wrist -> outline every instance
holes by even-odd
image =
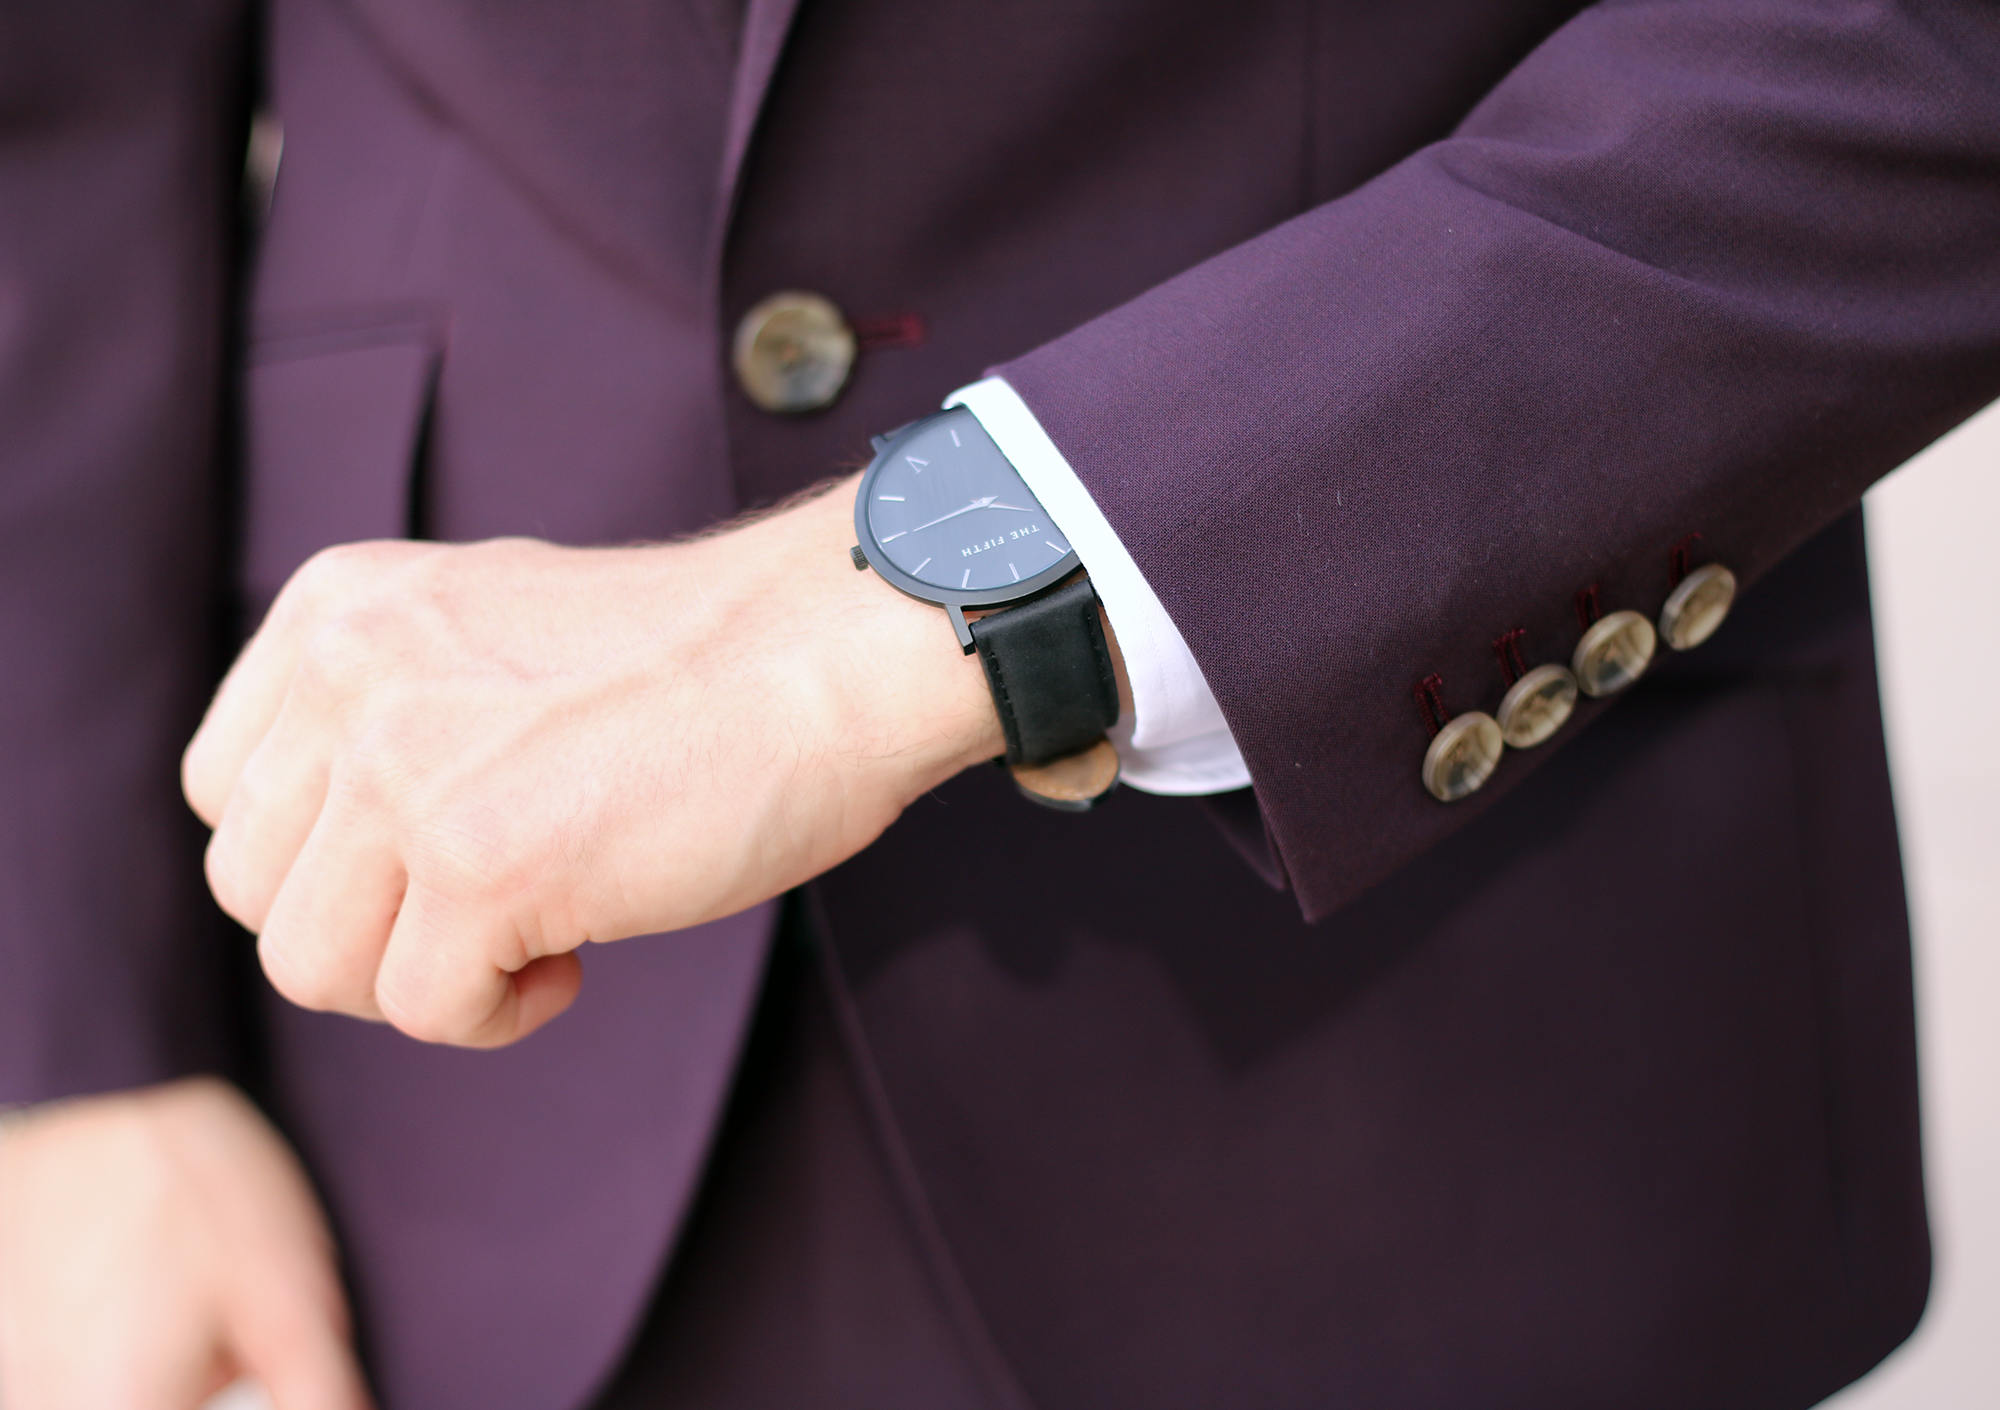
[[[805,628],[816,695],[810,706],[828,722],[832,748],[889,787],[899,807],[973,764],[1004,755],[1007,742],[981,661],[961,648],[942,610],[899,591],[874,572],[856,572],[849,551],[854,539],[854,498],[861,476],[850,474],[774,518],[787,540],[771,560],[780,566],[773,585],[787,601],[780,608]],[[1116,676],[1121,714],[1132,710],[1129,680],[1108,617],[1099,616]]]
[[[794,510],[801,536],[796,552],[813,566],[812,598],[826,630],[815,633],[830,711],[841,737],[835,744],[870,769],[887,770],[888,780],[904,803],[962,770],[1003,754],[1006,740],[978,657],[963,652],[941,610],[898,591],[872,572],[856,572],[849,556],[858,475],[845,477]]]

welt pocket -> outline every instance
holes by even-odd
[[[249,342],[243,401],[243,508],[238,560],[244,606],[251,622],[259,619],[290,575],[318,550],[345,542],[406,536],[411,532],[413,477],[421,453],[442,347],[442,322],[417,308],[391,317],[318,316],[292,321],[260,320]]]

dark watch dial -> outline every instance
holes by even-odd
[[[888,440],[865,478],[857,504],[856,523],[867,558],[898,586],[928,600],[966,604],[999,603],[1034,592],[1060,579],[1077,566],[1070,545],[971,412],[955,408],[901,430]]]

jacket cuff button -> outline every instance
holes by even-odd
[[[1737,581],[1732,571],[1718,563],[1709,563],[1693,570],[1676,585],[1663,606],[1659,620],[1659,635],[1674,650],[1685,651],[1701,645],[1717,630],[1730,611],[1737,592]]]
[[[1637,612],[1622,609],[1599,618],[1584,633],[1573,653],[1572,670],[1582,693],[1594,697],[1610,696],[1628,688],[1646,671],[1655,651],[1657,638],[1653,623]]]
[[[1570,718],[1578,696],[1578,683],[1572,672],[1559,665],[1545,664],[1529,670],[1513,683],[1502,700],[1497,713],[1497,722],[1507,745],[1516,749],[1530,748],[1547,740]]]
[[[1437,799],[1448,802],[1463,798],[1484,786],[1500,760],[1503,744],[1502,730],[1492,716],[1477,710],[1453,717],[1438,730],[1424,756],[1422,775],[1424,786]]]

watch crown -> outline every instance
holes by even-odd
[[[850,548],[850,558],[856,570],[867,570],[870,565],[866,555],[860,545],[856,544]]]

